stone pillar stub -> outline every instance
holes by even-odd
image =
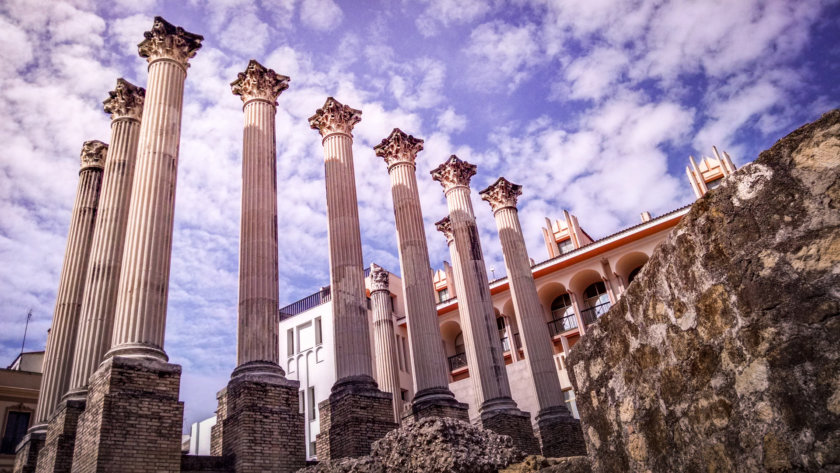
[[[185,78],[189,60],[201,46],[202,36],[187,32],[182,28],[169,23],[161,17],[156,17],[152,29],[144,33],[145,39],[138,46],[139,55],[147,59],[149,75],[137,152],[134,183],[131,193],[125,242],[116,307],[112,345],[106,356],[143,356],[165,361],[169,358],[163,350],[170,272],[174,210]]]
[[[493,210],[501,244],[515,313],[526,355],[526,362],[537,399],[538,409],[537,419],[538,435],[542,441],[542,453],[546,456],[567,456],[571,452],[575,454],[585,454],[585,450],[575,449],[584,445],[579,421],[574,419],[566,406],[554,360],[553,342],[543,317],[543,310],[536,288],[516,206],[518,198],[522,192],[522,186],[514,184],[502,177],[479,193],[482,199],[488,202]]]
[[[279,328],[277,324],[279,303],[278,228],[275,113],[277,97],[288,88],[289,78],[263,66],[252,59],[246,68],[231,84],[233,94],[240,96],[243,103],[244,121],[243,136],[241,222],[240,240],[237,366],[232,377],[248,371],[271,373],[283,377],[285,374],[279,365]]]
[[[441,344],[433,281],[429,267],[429,256],[416,177],[415,161],[418,152],[423,149],[423,141],[395,128],[390,135],[374,148],[375,153],[384,159],[390,177],[398,241],[403,291],[413,365],[412,370],[416,392],[412,404],[412,414],[418,419],[429,415],[425,410],[461,419],[468,419],[467,406],[458,402],[448,387],[449,372],[445,353]]]
[[[50,420],[45,442],[39,454],[35,473],[71,473],[78,420],[85,407],[85,400],[68,399],[61,402],[58,406]]]
[[[120,78],[104,103],[104,111],[111,115],[111,139],[103,175],[97,221],[93,234],[89,261],[85,279],[85,289],[82,301],[69,388],[65,398],[85,400],[88,379],[100,364],[111,343],[114,316],[124,245],[129,203],[133,181],[140,124],[146,89],[134,85]]]
[[[320,422],[321,433],[317,437],[318,460],[365,455],[370,452],[370,444],[395,427],[391,395],[378,390],[373,376],[361,240],[352,148],[352,129],[361,119],[361,112],[328,97],[324,105],[309,120],[311,128],[318,130],[322,138],[325,156],[325,173],[330,261],[331,302],[333,310],[333,326],[335,346],[336,380],[328,400],[321,403]]]
[[[44,445],[46,437],[46,432],[42,430],[40,431],[30,431],[27,434],[16,447],[15,454],[15,461],[13,469],[13,473],[34,473],[36,468],[40,451]]]
[[[88,266],[91,245],[98,209],[103,170],[106,161],[108,145],[100,141],[95,140],[85,142],[81,150],[79,178],[75,202],[73,208],[63,266],[60,278],[52,324],[46,347],[39,397],[34,420],[30,431],[46,432],[47,425],[60,400],[69,389],[81,304],[83,300],[85,276]]]

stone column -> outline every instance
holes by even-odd
[[[406,315],[409,328],[410,345],[414,366],[413,375],[416,392],[412,404],[412,415],[416,420],[428,416],[445,416],[468,420],[467,406],[458,402],[448,388],[449,374],[446,355],[442,347],[431,272],[429,268],[429,257],[417,184],[415,160],[417,153],[423,149],[423,141],[407,134],[395,128],[390,135],[374,148],[377,155],[384,158],[390,176],[397,233]]]
[[[330,96],[309,120],[310,126],[320,132],[325,154],[325,174],[327,201],[328,233],[336,368],[336,380],[329,399],[320,406],[321,432],[318,436],[317,447],[319,460],[367,455],[370,450],[370,444],[395,427],[390,395],[379,391],[373,377],[362,255],[352,149],[352,129],[361,119],[361,111],[342,104]]]
[[[68,398],[84,400],[86,396],[88,379],[102,361],[110,345],[128,213],[129,199],[131,193],[145,90],[119,78],[116,87],[104,102],[104,110],[111,115],[111,142],[105,167],[97,223],[93,236],[91,255],[86,278],[85,292],[82,302],[81,313]]]
[[[394,421],[399,424],[402,412],[401,391],[399,376],[397,352],[393,314],[391,308],[391,300],[389,286],[389,272],[376,265],[371,265],[370,278],[370,285],[373,319],[376,368],[379,387],[384,391],[393,394]]]
[[[275,129],[276,99],[288,86],[289,78],[264,67],[253,59],[246,68],[231,85],[233,94],[241,97],[244,114],[241,234],[240,239],[240,272],[237,365],[226,388],[218,393],[219,404],[217,423],[211,434],[213,444],[221,446],[221,455],[230,458],[235,473],[292,472],[306,466],[305,423],[303,414],[299,412],[298,381],[288,380],[279,364],[279,331],[277,316],[279,308],[278,266],[276,142]]]
[[[482,199],[488,201],[494,213],[503,252],[515,313],[526,355],[526,361],[536,394],[539,411],[536,417],[543,455],[551,457],[558,457],[587,454],[579,421],[573,418],[566,407],[554,360],[554,352],[550,334],[543,318],[543,311],[536,288],[516,206],[518,197],[522,192],[520,186],[501,178],[480,193]]]
[[[103,172],[108,146],[100,141],[86,141],[82,148],[78,186],[72,213],[64,260],[60,278],[52,325],[46,348],[40,392],[34,421],[27,438],[19,445],[16,463],[22,466],[14,471],[30,472],[34,470],[41,446],[46,438],[48,423],[55,413],[60,400],[69,387],[71,369],[84,286],[84,279],[88,266],[91,242],[96,220]]]
[[[531,428],[530,415],[519,410],[512,398],[490,294],[489,283],[471,201],[469,183],[477,168],[453,155],[448,160],[432,172],[433,179],[440,182],[443,187],[448,206],[452,233],[458,257],[454,264],[455,279],[458,296],[458,307],[461,317],[468,364],[481,423],[484,427],[512,437],[519,448],[529,453],[539,453],[539,445]]]
[[[45,446],[39,457],[37,473],[70,472],[79,417],[85,408],[88,378],[97,368],[110,344],[114,309],[123,245],[128,203],[131,187],[145,90],[118,78],[116,87],[104,104],[105,111],[111,114],[112,120],[111,144],[105,162],[96,226],[93,232],[90,255],[85,278],[85,288],[81,306],[69,387],[49,424]]]
[[[87,406],[79,421],[74,457],[73,472],[92,473],[96,471],[178,471],[180,467],[180,444],[183,404],[179,402],[180,366],[167,363],[167,356],[163,349],[172,242],[174,205],[184,87],[188,62],[200,47],[203,38],[156,17],[152,28],[138,46],[140,56],[147,58],[149,75],[139,135],[134,181],[131,191],[111,347],[101,365],[89,380]]]

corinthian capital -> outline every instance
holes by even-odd
[[[389,170],[394,165],[400,163],[406,163],[414,165],[417,153],[422,150],[424,141],[407,134],[396,127],[391,133],[388,138],[382,140],[381,143],[373,148],[376,155],[384,158]]]
[[[84,143],[82,147],[80,159],[81,163],[81,167],[80,171],[91,168],[103,170],[108,150],[108,145],[102,141],[96,140],[91,140]]]
[[[239,95],[244,103],[256,99],[265,100],[277,106],[276,100],[279,95],[289,87],[289,77],[283,75],[277,74],[274,70],[266,68],[256,61],[251,59],[245,71],[238,73],[237,79],[230,84],[234,95]]]
[[[444,234],[448,244],[454,240],[454,235],[452,229],[451,220],[449,216],[448,216],[435,223],[437,230]]]
[[[143,107],[145,96],[145,89],[134,85],[120,77],[114,90],[109,92],[109,97],[103,103],[105,112],[111,114],[111,119],[114,120],[122,118],[131,118],[139,121],[142,116]]]
[[[361,121],[361,111],[342,104],[332,97],[329,97],[322,108],[319,108],[313,116],[309,118],[310,128],[318,130],[323,138],[332,133],[343,133],[350,134],[355,124]]]
[[[471,177],[476,174],[476,166],[460,159],[456,155],[451,155],[449,159],[442,164],[437,168],[431,172],[432,178],[436,181],[440,182],[443,187],[445,192],[455,187],[462,186],[469,187]]]
[[[148,63],[160,59],[168,59],[176,61],[184,67],[188,67],[188,60],[193,57],[201,46],[201,42],[204,38],[200,35],[187,32],[181,27],[172,25],[161,17],[157,16],[151,30],[144,33],[145,39],[138,46],[139,56],[147,58]]]
[[[489,203],[494,213],[502,208],[511,207],[516,208],[518,198],[522,193],[522,186],[512,183],[503,177],[501,177],[485,189],[479,192],[480,197]]]
[[[389,290],[389,273],[384,268],[372,263],[370,273],[370,291],[373,292],[380,290]]]

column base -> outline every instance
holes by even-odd
[[[361,376],[339,380],[333,387],[330,397],[319,404],[320,433],[316,436],[316,450],[319,461],[324,461],[369,455],[371,451],[371,444],[385,436],[388,432],[398,427],[394,420],[392,395],[379,390],[371,377]]]
[[[34,473],[36,469],[39,453],[45,443],[46,437],[46,432],[42,431],[28,432],[27,434],[16,447],[16,454],[13,473]]]
[[[507,435],[511,437],[515,446],[527,454],[540,454],[540,446],[533,429],[531,422],[530,414],[517,409],[504,409],[481,413],[477,423],[482,427],[503,435]]]
[[[183,416],[183,403],[178,401],[181,367],[155,359],[114,356],[105,360],[90,379],[86,410],[79,418],[74,455],[73,473],[94,473],[103,471],[176,473],[180,471],[181,457],[181,436]]]
[[[36,473],[71,473],[74,449],[79,418],[85,409],[85,400],[69,399],[60,402],[49,423],[45,443],[38,456]]]
[[[217,423],[222,428],[214,430],[211,442],[216,449],[221,445],[221,456],[229,460],[232,473],[281,473],[294,472],[306,466],[305,423],[304,415],[299,412],[299,382],[287,379],[274,370],[238,370],[220,395],[220,406]]]
[[[542,410],[537,417],[537,425],[536,434],[540,441],[543,456],[548,457],[586,456],[587,452],[580,421],[574,418],[564,406]]]
[[[468,405],[457,401],[452,392],[445,388],[433,388],[420,391],[416,393],[410,407],[404,411],[401,421],[402,425],[407,425],[428,417],[443,417],[456,419],[469,423]]]

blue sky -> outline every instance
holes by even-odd
[[[725,1],[605,0],[566,2],[547,0],[450,0],[337,2],[333,0],[46,1],[6,0],[0,6],[0,114],[0,278],[0,363],[10,363],[19,350],[27,309],[34,309],[26,349],[42,349],[50,322],[77,180],[78,156],[83,141],[110,138],[109,119],[100,105],[119,77],[145,86],[146,64],[135,47],[156,14],[205,37],[204,46],[192,61],[186,82],[166,346],[172,362],[183,365],[182,392],[188,423],[209,416],[215,408],[215,392],[224,385],[235,363],[235,348],[242,118],[241,104],[228,85],[252,58],[292,78],[290,88],[281,95],[277,115],[281,305],[306,296],[328,282],[323,160],[318,133],[305,122],[329,95],[364,112],[354,144],[364,258],[399,271],[387,168],[371,149],[396,126],[427,141],[418,158],[418,178],[433,268],[449,257],[444,240],[432,224],[447,213],[441,189],[427,174],[452,153],[479,166],[472,188],[478,191],[502,175],[525,187],[519,209],[531,256],[538,262],[546,258],[540,230],[544,217],[558,218],[563,207],[573,212],[590,235],[600,237],[637,222],[642,210],[658,215],[692,201],[684,170],[688,155],[710,155],[712,144],[728,151],[739,166],[800,125],[837,106],[840,98],[840,4],[835,1],[729,0]],[[486,260],[500,277],[504,267],[490,208],[473,195]]]

